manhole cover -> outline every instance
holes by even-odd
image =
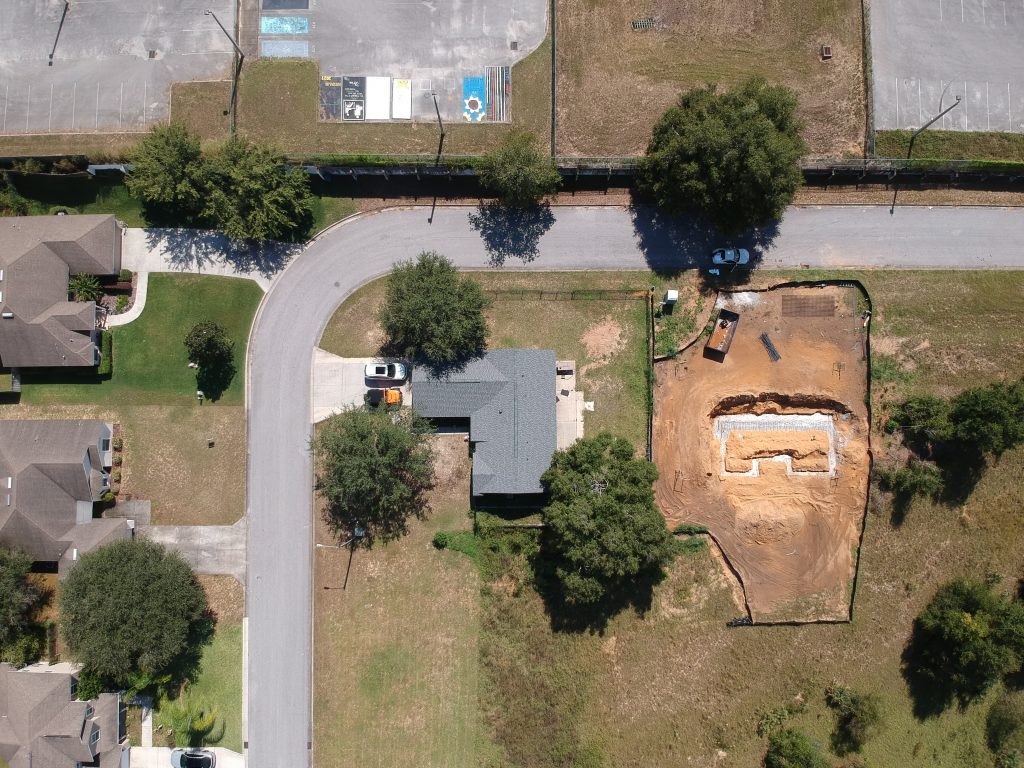
[[[511,41],[510,46],[511,50],[516,51],[518,50],[518,41]]]

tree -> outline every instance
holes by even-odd
[[[306,231],[312,223],[312,199],[307,175],[303,169],[296,167],[288,168],[282,155],[271,147],[239,138],[227,141],[208,163],[209,175],[204,213],[232,240],[290,239]]]
[[[785,86],[769,85],[763,78],[755,77],[722,94],[713,85],[683,93],[677,105],[668,109],[656,124],[646,153],[637,170],[638,188],[669,213],[699,212],[726,233],[762,225],[781,216],[803,181],[798,161],[806,148],[799,134],[801,126],[796,116],[797,100],[795,94]]]
[[[841,685],[831,685],[825,690],[826,702],[837,714],[836,726],[832,736],[833,748],[838,755],[845,755],[854,752],[859,752],[881,722],[880,701],[875,693],[861,693]]]
[[[357,524],[364,529],[363,543],[370,547],[377,538],[386,542],[405,535],[409,518],[423,519],[429,510],[426,494],[433,484],[433,453],[429,444],[427,424],[406,410],[392,413],[354,409],[334,415],[320,425],[315,442],[317,465],[317,489],[327,503],[326,521],[338,536],[351,536]]]
[[[407,261],[397,264],[388,278],[385,302],[377,316],[386,335],[385,350],[394,354],[419,360],[436,368],[442,368],[460,363],[480,354],[485,349],[488,332],[484,311],[490,303],[477,282],[468,277],[461,278],[452,262],[436,252],[422,252],[415,261]]]
[[[480,182],[484,188],[494,193],[502,204],[511,207],[527,207],[537,205],[543,197],[555,193],[561,184],[561,177],[553,160],[548,154],[542,151],[534,134],[522,131],[515,131],[508,135],[500,147],[484,155],[478,166]]]
[[[949,416],[949,403],[934,396],[924,395],[909,398],[896,408],[888,426],[888,431],[901,430],[905,441],[923,453],[928,453],[931,445],[949,440],[952,435],[952,429]]]
[[[801,731],[797,729],[785,729],[772,734],[769,738],[769,744],[764,763],[765,768],[830,768],[829,762],[822,754],[819,748]]]
[[[192,327],[186,335],[184,342],[190,361],[198,366],[197,375],[197,388],[212,400],[217,400],[229,386],[236,372],[233,355],[234,345],[223,327],[212,321],[202,321]]]
[[[177,700],[169,704],[170,729],[175,746],[193,748],[220,741],[223,736],[225,725],[216,706],[212,705],[203,698],[195,694],[186,686],[179,694]]]
[[[1013,384],[998,383],[985,387],[972,388],[964,391],[953,398],[949,413],[949,419],[952,424],[955,438],[965,445],[971,446],[980,452],[998,455],[1024,441],[1024,382],[1020,381]]]
[[[144,202],[154,217],[187,223],[197,223],[203,211],[209,185],[198,136],[192,134],[181,124],[173,123],[169,125],[157,125],[130,151],[128,159],[133,166],[125,181],[131,194]]]
[[[186,679],[196,671],[202,646],[213,636],[205,592],[191,569],[178,553],[168,552],[162,545],[142,538],[114,542],[84,556],[63,582],[60,599],[60,626],[71,656],[82,663],[87,671],[112,686],[129,687],[140,673],[153,681],[164,674]]]
[[[933,708],[944,706],[954,696],[963,704],[985,692],[1005,674],[1019,670],[1024,656],[1024,606],[994,591],[991,584],[974,579],[958,578],[941,586],[935,596],[915,620],[912,637],[904,658],[915,699],[923,694],[935,698]]]
[[[14,646],[30,628],[32,613],[39,604],[42,596],[40,591],[28,578],[32,563],[31,558],[23,553],[0,548],[0,651]]]
[[[659,574],[674,554],[674,543],[655,502],[652,487],[658,472],[651,462],[636,458],[634,448],[627,440],[602,432],[595,437],[578,441],[567,450],[557,452],[541,480],[551,499],[541,514],[546,527],[544,541],[545,558],[554,563],[554,574],[565,602],[571,607],[587,607],[628,592],[634,592],[644,578]]]
[[[79,273],[70,277],[68,287],[69,293],[71,293],[75,301],[82,302],[95,302],[99,300],[103,293],[102,289],[98,280],[94,275],[86,273]]]

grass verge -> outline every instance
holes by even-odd
[[[915,141],[914,156],[919,159],[939,159],[1005,161],[1024,162],[1024,134],[988,132],[971,132],[928,130],[921,133]],[[887,158],[905,158],[912,131],[877,131],[875,156]]]
[[[155,273],[150,275],[146,307],[138,320],[113,329],[114,370],[111,378],[100,378],[95,373],[60,369],[53,371],[26,371],[23,377],[22,402],[29,404],[62,403],[89,403],[105,405],[152,404],[195,404],[195,370],[189,367],[183,340],[189,329],[200,320],[212,320],[222,325],[234,343],[236,374],[218,403],[225,405],[237,405],[243,402],[246,345],[252,320],[262,296],[262,290],[252,281],[237,278]]]
[[[10,176],[18,193],[27,200],[30,215],[47,215],[56,207],[66,207],[83,214],[113,214],[129,227],[141,227],[147,224],[140,201],[132,197],[120,179],[100,178],[85,176],[40,175]]]

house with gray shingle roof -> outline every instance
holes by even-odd
[[[460,370],[435,376],[427,369],[417,366],[413,371],[413,409],[418,415],[442,423],[468,421],[473,455],[472,496],[538,494],[544,492],[539,478],[548,468],[556,448],[556,360],[554,350],[499,349],[489,351]]]
[[[16,671],[10,664],[0,663],[0,764],[16,768],[82,768],[93,765],[99,768],[128,768],[129,762],[120,695],[106,692],[90,702],[76,700],[77,677],[73,673],[53,671],[44,666]]]
[[[126,519],[93,518],[94,505],[109,488],[112,428],[110,424],[99,420],[0,420],[0,546],[24,552],[37,562],[56,564],[60,574],[65,573],[80,556],[106,543],[130,536],[131,530]]]
[[[93,302],[68,301],[68,285],[70,276],[85,273],[101,276],[117,275],[121,266],[121,229],[113,215],[0,217],[0,368],[95,366],[100,359],[97,344],[97,305]]]

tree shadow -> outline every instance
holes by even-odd
[[[518,258],[527,264],[539,257],[539,240],[553,225],[555,218],[547,204],[526,208],[514,208],[502,206],[498,203],[487,203],[479,206],[476,212],[470,213],[468,219],[471,227],[480,233],[489,257],[489,267],[502,267],[508,258]]]
[[[541,597],[550,620],[552,631],[566,633],[591,633],[602,634],[611,620],[623,611],[631,609],[639,616],[643,616],[652,608],[654,588],[668,577],[662,568],[644,570],[635,578],[610,586],[601,602],[588,605],[575,605],[567,602],[555,573],[557,562],[547,555],[542,541],[541,548],[533,558],[532,564],[536,590]]]
[[[146,232],[146,245],[150,250],[159,252],[172,269],[185,272],[201,272],[225,265],[241,276],[248,276],[255,273],[268,280],[282,270],[292,258],[302,250],[303,244],[272,241],[232,241],[221,233],[208,230],[173,228],[148,228]]]
[[[199,367],[196,374],[197,390],[202,391],[205,398],[211,401],[218,401],[230,386],[237,371],[232,355],[211,365],[204,365]]]
[[[915,619],[913,632],[901,655],[901,674],[907,685],[912,702],[912,710],[916,719],[924,720],[938,716],[955,703],[962,711],[984,689],[977,691],[959,689],[953,684],[950,677],[933,674],[929,670],[930,661],[928,649],[922,639],[922,634]]]
[[[702,277],[709,287],[718,288],[743,284],[749,280],[749,272],[760,264],[767,250],[771,248],[778,234],[780,221],[774,221],[735,237],[730,237],[723,234],[704,218],[694,215],[673,216],[656,207],[635,202],[629,210],[638,244],[651,270],[663,277],[674,278],[686,269],[700,269]],[[711,256],[712,249],[727,245],[748,249],[751,261],[746,269],[723,270],[719,276],[710,275],[706,270],[712,267]]]

